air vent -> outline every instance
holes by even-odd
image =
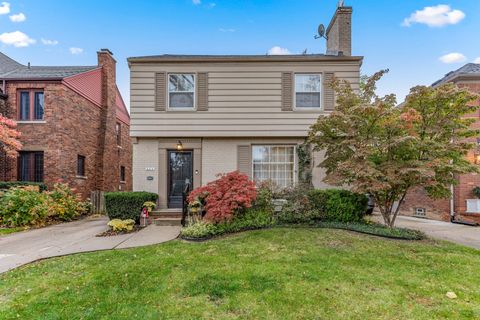
[[[415,208],[415,216],[420,217],[425,217],[426,215],[426,209],[424,208]]]

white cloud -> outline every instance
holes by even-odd
[[[475,59],[474,62],[474,63],[479,64],[480,64],[480,57],[479,57]]]
[[[431,27],[440,27],[451,24],[456,24],[465,18],[465,13],[459,10],[454,10],[448,5],[436,5],[438,6],[426,7],[421,10],[418,10],[411,14],[411,16],[405,19],[402,24],[404,26],[410,26],[415,23],[425,24]]]
[[[236,29],[232,28],[220,28],[219,31],[222,32],[236,32]]]
[[[192,0],[192,3],[195,5],[200,5],[201,4],[201,0]]]
[[[49,45],[54,46],[58,44],[59,42],[56,40],[51,40],[42,38],[41,41],[44,45]]]
[[[466,57],[463,54],[459,53],[449,53],[451,54],[447,54],[439,58],[440,61],[447,64],[458,63],[464,62],[466,61]]]
[[[208,8],[214,8],[216,5],[217,4],[212,2],[208,4]]]
[[[274,46],[268,50],[268,55],[288,55],[292,53],[288,50],[288,49],[277,46]]]
[[[76,47],[72,47],[69,49],[71,54],[78,55],[82,53],[83,53],[83,49],[81,48]]]
[[[26,20],[26,18],[25,14],[21,13],[17,14],[14,14],[9,16],[10,20],[13,22],[22,22]]]
[[[2,2],[0,5],[0,15],[2,15],[10,13],[10,3],[6,2]]]
[[[7,45],[12,45],[15,47],[26,47],[32,44],[36,43],[36,40],[29,37],[29,36],[22,32],[18,31],[13,31],[15,32],[7,32],[0,34],[0,42],[1,42]]]

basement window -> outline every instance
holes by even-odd
[[[422,217],[426,217],[426,209],[424,208],[415,208],[415,216]]]

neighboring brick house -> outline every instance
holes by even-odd
[[[419,188],[408,194],[402,207],[402,214],[417,216],[447,221],[450,220],[452,215],[456,214],[456,219],[480,222],[480,200],[475,197],[472,192],[473,187],[480,186],[480,175],[476,174],[457,175],[458,184],[453,187],[453,196],[449,199],[433,200],[429,198],[424,190]],[[480,64],[469,63],[455,71],[449,73],[443,78],[431,86],[436,87],[448,82],[453,83],[462,88],[467,88],[473,92],[480,94]],[[470,152],[466,157],[472,162],[480,163],[480,150],[477,146],[477,150]],[[475,119],[474,128],[480,129],[480,112],[478,111],[467,117]],[[468,141],[476,143],[480,148],[480,138],[473,138]],[[476,103],[480,104],[480,100]]]
[[[215,179],[217,174],[240,170],[256,181],[272,180],[281,186],[291,186],[298,181],[298,164],[297,147],[305,141],[310,127],[320,115],[330,114],[335,107],[334,91],[329,84],[333,77],[348,81],[358,90],[362,56],[351,56],[351,7],[339,7],[327,29],[327,54],[271,55],[163,55],[129,58],[131,89],[131,108],[133,148],[133,189],[159,193],[159,207],[164,213],[177,212],[181,204],[181,195],[187,181],[196,188]],[[314,155],[313,184],[319,188],[327,187],[322,181],[325,172],[316,166],[323,158],[323,154],[317,151]]]
[[[50,187],[57,181],[67,183],[84,197],[88,197],[93,190],[113,191],[118,190],[131,190],[131,163],[132,149],[130,135],[130,117],[116,84],[116,62],[108,48],[98,51],[98,65],[65,67],[59,66],[25,66],[0,53],[0,83],[5,103],[1,113],[17,121],[23,146],[17,159],[8,159],[0,153],[0,181],[43,181]]]

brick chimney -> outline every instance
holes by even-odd
[[[102,68],[102,115],[101,130],[102,134],[98,136],[99,150],[97,172],[99,177],[97,189],[105,191],[113,191],[117,189],[116,182],[119,173],[118,162],[118,154],[115,131],[116,123],[116,96],[117,92],[116,85],[116,61],[113,57],[113,53],[108,49],[101,49],[97,52],[98,62],[98,66]]]
[[[352,47],[351,43],[352,39],[351,32],[352,34],[351,25],[352,7],[346,7],[342,5],[336,8],[337,9],[326,31],[327,43],[327,55],[339,55],[352,56]]]

